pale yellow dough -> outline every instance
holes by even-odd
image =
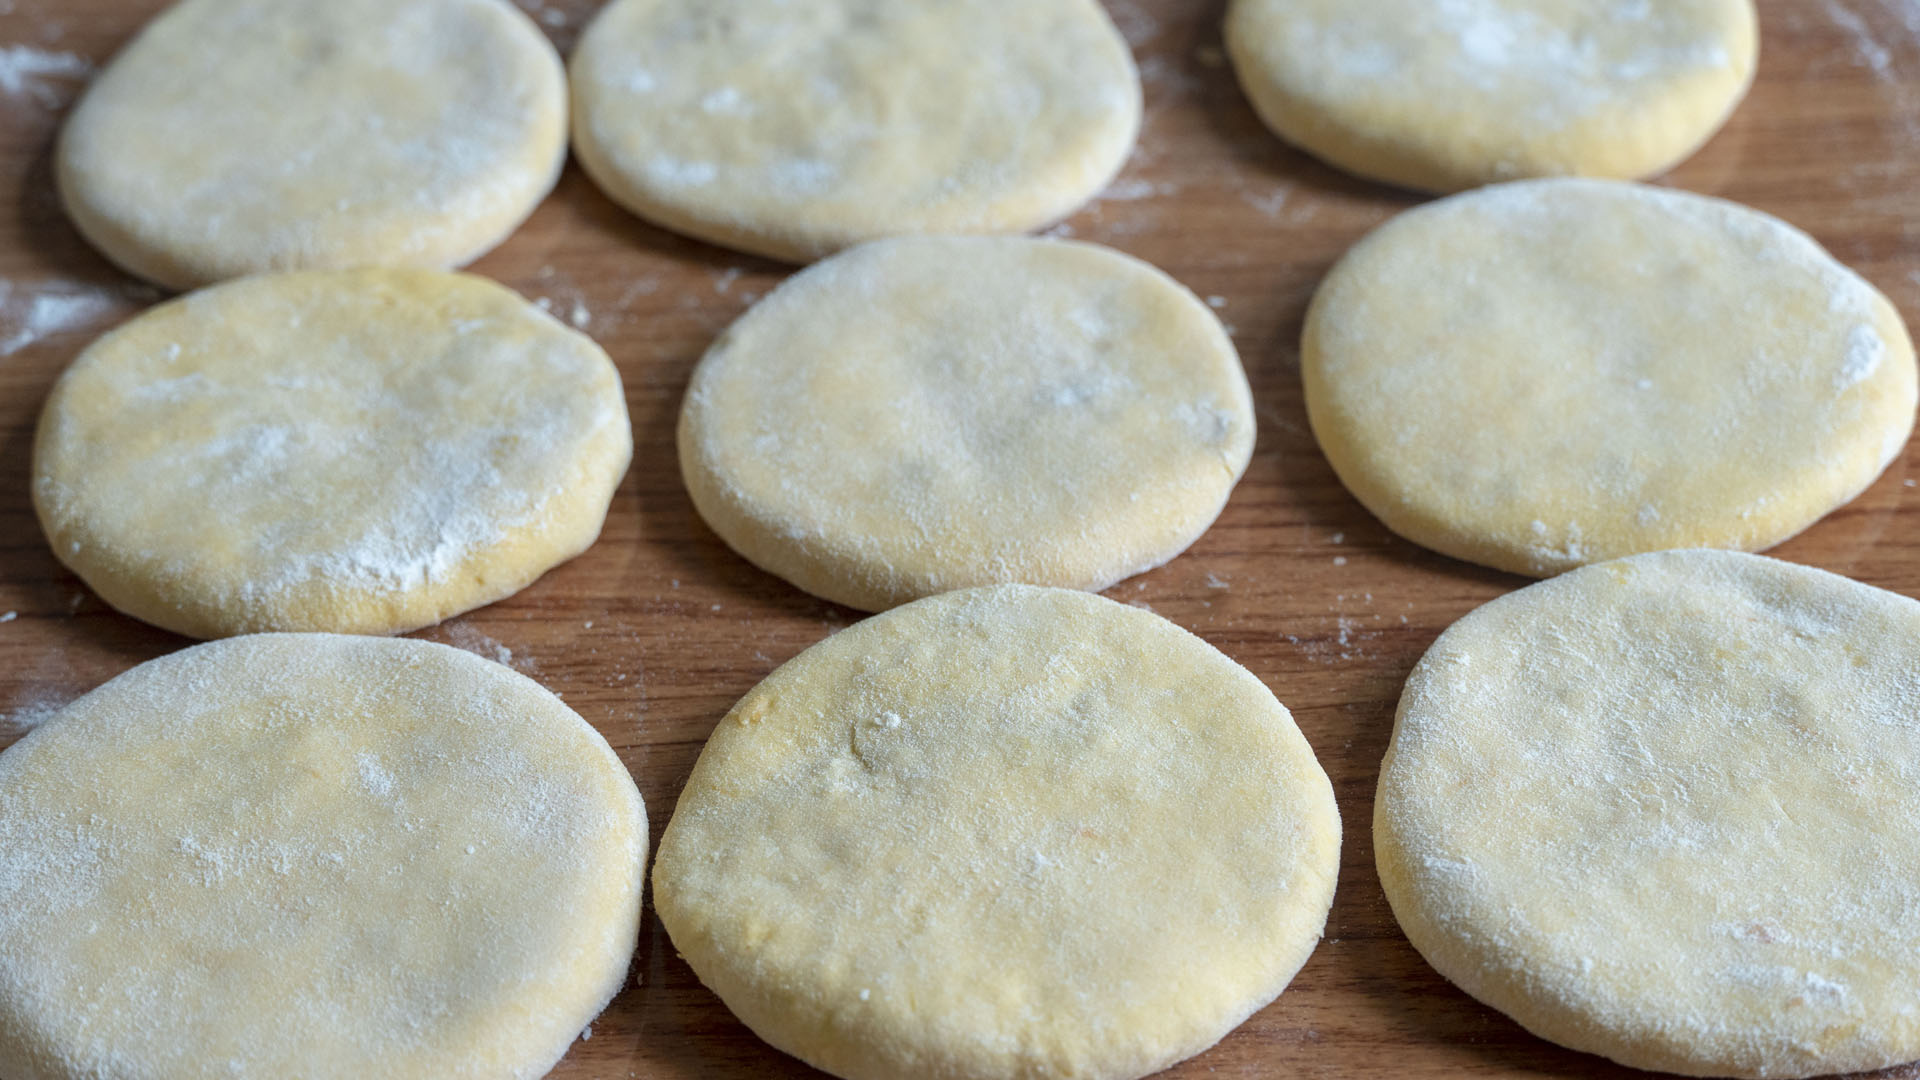
[[[1309,311],[1302,350],[1306,398],[1313,429],[1332,466],[1358,499],[1396,533],[1447,555],[1540,577],[1627,554],[1685,546],[1761,550],[1790,538],[1865,489],[1903,449],[1915,421],[1916,371],[1913,345],[1898,313],[1879,292],[1790,225],[1735,204],[1659,188],[1603,181],[1551,180],[1495,186],[1405,213],[1356,246],[1332,271]]]
[[[648,836],[644,808],[629,775],[602,737],[550,693],[508,669],[448,647],[413,641],[310,635],[261,635],[200,646],[141,666],[72,704],[0,757],[0,1074],[11,1080],[181,1080],[217,1076],[319,1080],[528,1080],[546,1074],[622,985],[637,938]]]
[[[1741,553],[1690,551],[1651,554],[1583,569],[1492,602],[1446,631],[1408,680],[1380,783],[1373,827],[1380,875],[1395,914],[1415,946],[1443,975],[1545,1038],[1643,1069],[1707,1076],[1793,1078],[1882,1068],[1920,1057],[1920,654],[1920,602],[1823,572]]]
[[[229,283],[156,308],[89,347],[56,384],[41,418],[34,456],[34,503],[55,553],[113,607],[189,637],[211,637],[270,630],[390,633],[414,629],[511,595],[593,543],[631,456],[632,437],[619,377],[604,351],[513,293],[479,278],[429,271],[364,270],[263,276]]]
[[[654,880],[659,917],[694,970],[752,1030],[780,1049],[848,1080],[1119,1080],[1146,1075],[1202,1051],[1282,992],[1319,940],[1333,895],[1341,830],[1330,784],[1286,710],[1254,676],[1190,634],[1148,612],[1067,590],[1003,585],[942,595],[866,621],[808,650],[757,687],[723,720],[704,749],[661,842]]]
[[[793,261],[808,261],[864,241],[906,233],[1011,233],[1031,230],[1064,217],[1107,185],[1124,163],[1139,132],[1142,92],[1129,49],[1096,0],[615,0],[592,22],[572,60],[576,154],[614,201],[666,228],[729,247]]]
[[[1095,590],[1162,564],[1184,550],[1216,519],[1250,459],[1256,428],[1246,376],[1219,320],[1192,293],[1144,263],[1097,246],[1018,238],[911,238],[876,242],[827,261],[787,282],[726,332],[695,371],[679,425],[680,462],[695,505],[714,530],[751,561],[810,592],[863,610],[878,610],[941,591],[1013,581]]]
[[[465,264],[501,242],[553,188],[565,158],[568,108],[564,70],[553,48],[528,18],[505,0],[182,0],[150,24],[94,82],[64,130],[57,158],[59,186],[76,225],[107,257],[139,276],[182,290],[255,272],[385,265],[444,268]]]
[[[1287,140],[1349,173],[1423,190],[1449,192],[1502,180],[1569,175],[1633,179],[1664,172],[1691,154],[1721,127],[1753,81],[1759,36],[1753,0],[1232,0],[1225,37],[1242,84],[1266,124]]]

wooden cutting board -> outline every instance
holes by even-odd
[[[1431,555],[1390,535],[1343,491],[1316,448],[1301,404],[1297,342],[1306,303],[1329,264],[1357,238],[1418,199],[1341,176],[1277,142],[1247,107],[1220,52],[1221,0],[1107,0],[1142,61],[1149,110],[1139,153],[1108,195],[1058,230],[1154,261],[1213,302],[1231,326],[1253,382],[1262,432],[1253,466],[1218,525],[1180,560],[1110,591],[1191,629],[1254,671],[1291,707],[1337,788],[1347,832],[1339,892],[1323,944],[1286,994],[1211,1051],[1165,1075],[1181,1077],[1627,1077],[1633,1072],[1538,1041],[1434,975],[1396,929],[1373,871],[1371,796],[1402,680],[1438,633],[1465,612],[1526,582]],[[754,570],[704,529],[681,487],[671,431],[689,370],[717,333],[790,270],[678,238],[629,218],[573,171],[520,233],[475,267],[588,329],[620,363],[636,428],[637,456],[598,547],[516,597],[420,635],[498,658],[555,690],[605,734],[637,777],[658,836],[707,733],[730,705],[777,665],[858,617]],[[56,706],[129,667],[189,644],[109,611],[49,555],[27,495],[30,439],[38,408],[57,373],[89,339],[159,298],[91,254],[56,207],[49,161],[56,126],[83,78],[163,5],[162,0],[0,0],[0,621],[0,748]],[[1890,295],[1911,321],[1920,315],[1920,0],[1761,0],[1764,48],[1757,87],[1725,132],[1665,182],[1751,204],[1805,228]],[[566,1078],[754,1080],[819,1075],[763,1045],[698,984],[649,913],[630,986],[553,1075]],[[1871,490],[1775,554],[1920,597],[1920,455],[1911,446]],[[522,0],[565,49],[599,0]]]

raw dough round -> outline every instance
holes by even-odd
[[[1157,616],[1082,592],[998,585],[931,598],[859,624],[808,650],[749,693],[712,734],[663,837],[654,875],[656,910],[696,974],[754,1031],[776,1047],[849,1080],[939,1077],[945,1080],[1117,1080],[1149,1074],[1202,1051],[1279,994],[1306,960],[1325,927],[1337,871],[1340,825],[1330,784],[1288,713],[1258,679],[1200,640]]]
[[[1750,555],[1693,550],[1651,554],[1584,569],[1499,599],[1463,619],[1438,640],[1409,679],[1380,781],[1374,828],[1380,879],[1412,944],[1447,978],[1545,1038],[1638,1068],[1705,1076],[1800,1077],[1876,1069],[1920,1057],[1920,784],[1920,603],[1823,572]]]
[[[158,307],[92,345],[56,384],[41,419],[35,451],[34,503],[56,554],[110,604],[130,615],[188,636],[212,637],[266,630],[390,633],[414,629],[511,595],[593,543],[631,456],[631,432],[618,373],[600,348],[497,284],[435,271],[364,270],[263,276],[230,283]]]
[[[876,242],[832,259],[788,281],[727,331],[694,373],[681,420],[678,445],[686,483],[702,516],[731,546],[757,565],[818,595],[865,611],[953,589],[1008,581],[1099,590],[1176,557],[1216,519],[1251,458],[1255,426],[1248,384],[1229,337],[1208,308],[1169,277],[1137,260],[1090,245],[1023,239],[910,238]]]
[[[524,14],[503,0],[183,0],[149,25],[95,81],[65,128],[56,162],[62,196],[81,232],[108,257],[134,274],[180,289],[263,271],[386,265],[439,268],[465,264],[500,243],[554,187],[567,151],[566,75],[551,45]]]
[[[263,635],[200,646],[145,664],[84,697],[0,756],[0,1057],[11,1080],[128,1080],[220,1076],[330,1078],[530,1078],[544,1075],[622,986],[638,932],[648,826],[631,777],[603,739],[552,694],[503,667],[434,643],[316,635]]]
[[[665,228],[733,248],[793,261],[811,260],[864,241],[904,233],[1010,233],[1035,229],[1066,216],[1110,183],[1130,153],[1140,126],[1142,90],[1129,48],[1096,0],[807,0],[615,0],[592,22],[572,60],[576,154],[612,199]]]
[[[1332,272],[1309,312],[1303,349],[1307,404],[1315,435],[1342,480],[1366,507],[1397,533],[1447,555],[1538,577],[1623,555],[1685,546],[1762,549],[1786,540],[1863,491],[1901,451],[1915,422],[1916,370],[1913,346],[1898,314],[1883,296],[1800,232],[1767,215],[1719,200],[1629,183],[1561,180],[1510,184],[1459,196],[1404,214],[1358,245]]]
[[[1521,177],[1577,175],[1631,179],[1664,172],[1691,154],[1720,128],[1749,88],[1757,64],[1758,32],[1753,0],[1234,0],[1226,25],[1227,44],[1242,84],[1267,126],[1292,143],[1350,173],[1421,190],[1446,192]]]

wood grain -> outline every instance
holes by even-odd
[[[1220,55],[1221,0],[1108,0],[1143,62],[1150,110],[1141,147],[1115,194],[1074,217],[1063,231],[1150,259],[1222,306],[1252,378],[1262,429],[1256,459],[1223,518],[1184,558],[1111,591],[1190,628],[1254,671],[1291,707],[1335,783],[1348,830],[1338,896],[1324,943],[1287,993],[1212,1051],[1165,1074],[1180,1077],[1626,1077],[1631,1072],[1545,1044],[1443,982],[1410,948],[1392,920],[1372,867],[1371,796],[1402,679],[1438,633],[1465,612],[1525,582],[1426,553],[1390,535],[1345,493],[1314,446],[1301,404],[1296,339],[1315,282],[1344,248],[1416,198],[1342,177],[1271,138],[1248,109]],[[672,236],[627,217],[573,170],[528,226],[474,269],[583,319],[621,365],[636,426],[637,456],[598,547],[516,597],[422,635],[499,657],[555,690],[604,732],[637,777],[658,835],[708,731],[729,705],[777,665],[857,617],[752,569],[703,528],[681,487],[671,430],[690,367],[720,330],[789,271]],[[22,723],[127,668],[187,644],[109,611],[50,556],[31,513],[27,484],[31,428],[50,382],[86,340],[157,298],[92,255],[60,214],[50,186],[49,151],[72,80],[0,78],[0,472],[0,619],[0,712],[0,747],[16,739]],[[1728,129],[1666,182],[1752,204],[1805,228],[1887,292],[1911,319],[1920,312],[1920,0],[1761,0],[1765,49],[1757,86]],[[554,1076],[721,1080],[819,1076],[757,1042],[693,977],[649,914],[630,987]],[[1920,464],[1912,447],[1860,498],[1776,554],[1920,596]],[[103,60],[161,5],[161,0],[0,0],[0,43]],[[596,0],[528,1],[564,48]],[[66,331],[32,341],[34,297],[81,297]]]

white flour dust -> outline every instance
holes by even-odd
[[[57,279],[26,283],[0,279],[0,358],[8,357],[44,341],[93,329],[125,310],[160,299],[161,293],[149,287],[129,283],[108,285]]]
[[[1160,35],[1162,28],[1160,21],[1140,6],[1137,0],[1109,0],[1108,9],[1115,24],[1129,44],[1136,49],[1148,44]]]
[[[28,98],[48,111],[62,108],[77,94],[79,85],[94,69],[92,62],[76,53],[50,50],[21,44],[0,47],[0,95],[13,99]]]
[[[531,657],[515,655],[514,651],[499,641],[469,624],[462,622],[454,622],[443,625],[448,644],[525,673],[537,672],[539,666]]]
[[[1822,9],[1832,23],[1847,34],[1854,48],[1856,63],[1868,68],[1883,79],[1891,78],[1893,54],[1876,36],[1863,17],[1840,0],[1823,0]]]
[[[536,307],[568,323],[577,329],[585,330],[592,325],[593,315],[583,299],[577,298],[563,301],[550,297],[538,297],[534,302]]]
[[[515,4],[529,15],[548,35],[564,55],[569,54],[578,35],[587,20],[584,12],[578,10],[575,4],[545,0],[514,0]]]
[[[1143,179],[1132,178],[1116,181],[1097,197],[1098,202],[1115,201],[1129,202],[1176,194],[1181,190],[1179,185],[1171,183],[1162,183],[1156,184]]]
[[[1920,5],[1911,0],[1821,0],[1820,9],[1827,21],[1845,34],[1851,47],[1850,64],[1870,71],[1891,99],[1891,115],[1899,119],[1911,143],[1920,144],[1920,104],[1908,73],[1920,66]],[[1919,145],[1909,148],[1920,154]]]
[[[1375,660],[1379,656],[1371,647],[1384,635],[1385,616],[1374,609],[1375,599],[1371,591],[1357,594],[1338,594],[1331,608],[1331,625],[1320,633],[1308,635],[1282,634],[1282,638],[1299,649],[1302,655],[1318,664],[1328,666],[1343,662]],[[1362,613],[1349,614],[1346,607],[1350,602],[1362,605]]]
[[[593,296],[570,275],[548,264],[536,272],[530,282],[515,286],[539,308],[560,321],[590,336],[602,338],[619,326],[631,324],[639,320],[634,307],[662,292],[663,282],[659,274],[648,274],[629,280],[617,297]],[[715,292],[725,294],[744,272],[735,270],[725,275],[716,274]],[[690,295],[682,298],[693,306],[700,302]],[[755,294],[742,293],[741,298],[752,298]]]
[[[595,320],[595,314],[587,302],[585,294],[571,278],[551,265],[542,268],[536,275],[536,282],[532,289],[534,305],[577,330],[586,331],[591,329]]]
[[[45,696],[28,700],[0,714],[0,739],[10,740],[29,733],[65,708],[73,698]]]
[[[572,21],[569,13],[542,0],[515,0],[516,4],[525,11],[544,27],[557,30],[568,28]]]

